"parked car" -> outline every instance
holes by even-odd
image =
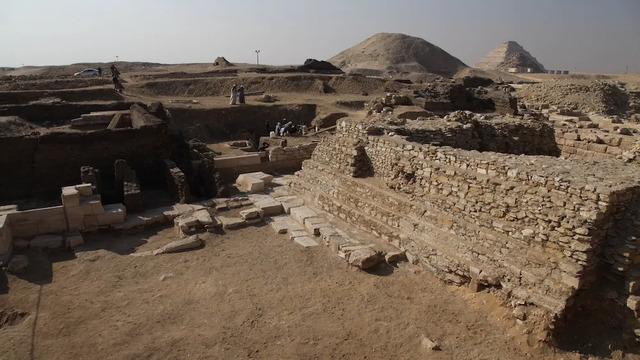
[[[81,71],[74,74],[74,77],[91,76],[97,76],[99,75],[99,71],[96,69],[85,69]]]

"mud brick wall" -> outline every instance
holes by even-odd
[[[547,309],[552,314],[562,313],[577,291],[589,283],[599,261],[598,254],[609,245],[604,241],[606,229],[617,226],[621,211],[639,211],[635,200],[640,194],[640,171],[615,161],[567,161],[551,157],[517,156],[489,152],[485,153],[413,143],[398,137],[368,134],[369,130],[362,122],[342,121],[337,136],[325,139],[317,148],[311,160],[305,161],[293,188],[314,198],[321,207],[406,249],[412,259],[446,280],[459,283],[474,279],[481,283],[502,287],[512,296]],[[352,177],[358,171],[371,174],[362,180]],[[365,157],[355,149],[363,145]]]
[[[7,138],[0,139],[0,166],[4,169],[0,173],[0,202],[31,197],[58,198],[60,187],[80,182],[80,167],[91,166],[98,169],[103,176],[114,173],[113,167],[115,159],[125,159],[137,173],[142,184],[151,184],[162,183],[162,174],[161,159],[170,155],[166,123],[151,127],[147,126],[139,129],[120,129],[85,132],[55,132],[34,136]]]
[[[67,123],[74,118],[78,118],[83,114],[87,114],[91,112],[106,111],[128,110],[134,104],[130,102],[114,102],[105,104],[75,104],[71,103],[67,104],[36,104],[12,105],[4,106],[0,111],[0,116],[18,116],[25,120],[38,124],[44,124],[45,122],[58,124]]]
[[[289,121],[293,121],[297,124],[311,126],[311,121],[316,117],[316,104],[302,104],[300,105],[247,105],[229,108],[205,109],[196,109],[170,106],[169,109],[172,115],[172,122],[182,131],[186,138],[194,138],[204,141],[236,139],[240,138],[247,139],[247,130],[253,129],[258,136],[269,136],[264,123],[268,120],[273,132],[277,122],[281,122],[285,118]]]
[[[187,178],[185,174],[179,169],[175,162],[164,158],[163,163],[163,170],[164,176],[167,186],[171,193],[175,201],[182,203],[188,203],[192,198]]]

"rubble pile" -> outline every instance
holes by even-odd
[[[595,82],[553,82],[533,84],[523,88],[517,91],[517,97],[529,103],[544,103],[565,106],[588,113],[591,112],[613,115],[626,113],[629,109],[629,94],[616,83],[608,82],[599,81]]]

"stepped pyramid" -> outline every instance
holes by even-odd
[[[501,70],[506,71],[510,68],[531,68],[535,72],[542,72],[546,73],[544,66],[537,61],[535,57],[534,57],[519,44],[514,41],[507,41],[493,50],[481,60],[475,64],[475,68],[486,70]]]

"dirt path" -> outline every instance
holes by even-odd
[[[127,252],[151,250],[173,239],[172,228],[131,235],[88,235],[89,244],[75,259],[62,253],[48,255],[33,253],[29,256],[38,263],[22,279],[8,275],[8,294],[0,295],[0,309],[29,312],[21,323],[0,328],[1,359],[29,359],[32,349],[34,359],[226,359],[248,358],[271,359],[416,359],[502,359],[553,358],[548,349],[520,346],[491,320],[490,300],[471,299],[464,289],[447,286],[408,265],[397,268],[388,267],[375,274],[354,270],[325,247],[303,248],[290,241],[286,235],[276,235],[268,225],[239,230],[223,235],[205,235],[206,247],[195,251],[151,257],[130,257]],[[421,348],[422,335],[441,343],[442,351],[435,352]],[[491,295],[483,293],[477,295],[490,299]]]

